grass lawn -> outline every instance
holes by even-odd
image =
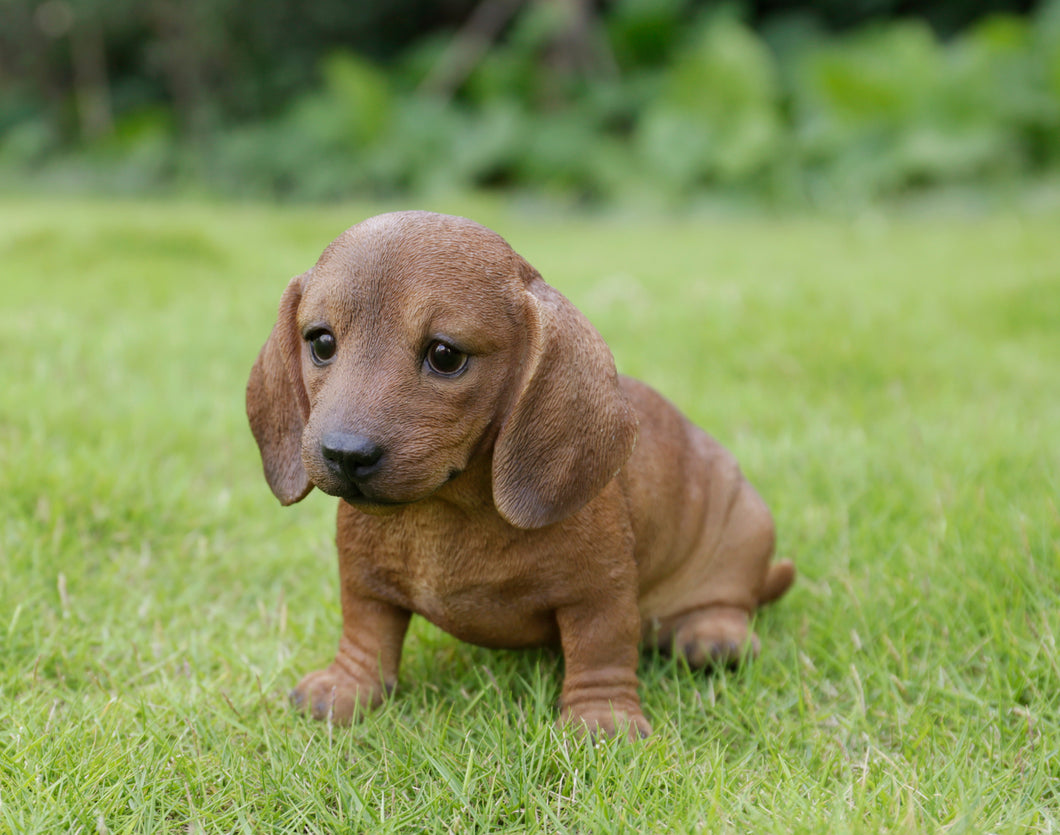
[[[184,203],[17,201],[0,201],[0,832],[572,831],[591,832],[1056,832],[1060,825],[1060,211],[1008,209],[975,216],[909,211],[836,218],[593,218],[522,213],[487,202],[429,206],[471,215],[501,232],[594,321],[614,350],[620,370],[651,382],[734,451],[777,517],[780,554],[794,558],[801,572],[793,592],[758,618],[763,656],[739,672],[704,676],[658,656],[642,661],[642,698],[656,734],[645,743],[580,744],[552,729],[562,663],[553,652],[495,652],[467,646],[416,618],[406,646],[401,687],[383,708],[349,730],[314,723],[291,712],[285,695],[302,674],[331,660],[340,624],[333,538],[334,500],[317,493],[295,508],[281,509],[265,485],[242,406],[245,381],[288,278],[306,268],[338,231],[382,207],[284,208]]]

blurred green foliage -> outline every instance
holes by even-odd
[[[938,184],[996,182],[1060,167],[1060,0],[1048,0],[1026,14],[990,13],[945,36],[923,16],[871,21],[844,31],[826,28],[831,7],[822,2],[816,15],[797,10],[765,16],[687,0],[617,0],[599,11],[577,0],[508,0],[509,19],[481,44],[455,26],[477,8],[468,0],[433,5],[404,0],[394,6],[401,25],[376,10],[339,15],[337,1],[312,5],[316,16],[249,15],[244,0],[155,2],[138,18],[131,0],[7,0],[0,42],[0,178],[9,183],[139,192],[188,188],[224,194],[319,199],[500,187],[550,192],[590,200],[681,200],[707,189],[779,200],[823,202],[870,198]],[[287,32],[289,43],[270,66],[267,46]],[[36,30],[39,43],[15,44],[12,32]],[[225,27],[253,17],[253,23],[236,38]],[[478,45],[481,51],[456,72],[465,53]]]

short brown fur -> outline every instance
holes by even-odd
[[[471,221],[420,211],[372,217],[337,237],[312,269],[291,281],[282,297],[277,323],[251,371],[246,406],[270,487],[284,505],[301,500],[315,486],[340,498],[337,529],[343,629],[334,663],[303,678],[291,698],[316,717],[346,723],[359,708],[375,705],[396,685],[402,645],[411,613],[418,613],[462,640],[493,647],[561,646],[566,661],[559,718],[581,732],[650,734],[637,694],[638,645],[647,644],[684,654],[691,665],[732,664],[759,645],[748,625],[755,608],[784,594],[795,575],[790,561],[771,563],[775,532],[769,510],[743,476],[733,456],[646,385],[617,375],[609,349],[585,317],[493,232]],[[465,367],[450,377],[434,372],[425,355],[439,340],[469,356]],[[318,365],[307,342],[324,331],[334,336],[335,355]],[[335,456],[351,444],[372,449],[372,463]]]

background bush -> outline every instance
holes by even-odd
[[[8,0],[0,15],[0,176],[11,185],[137,192],[194,188],[225,194],[321,199],[505,187],[551,192],[588,200],[685,199],[706,189],[786,200],[849,200],[950,183],[992,183],[1060,166],[1060,0],[1039,3],[762,2],[729,7],[686,0],[617,0],[597,8],[581,0],[457,0],[354,4],[333,0],[255,4],[241,0],[136,3],[132,0]]]

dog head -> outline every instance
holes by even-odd
[[[344,232],[329,246],[311,270],[291,280],[282,297],[278,319],[251,372],[246,399],[249,422],[260,449],[267,482],[284,505],[299,501],[315,486],[370,512],[412,504],[436,493],[483,456],[490,456],[493,500],[500,514],[518,528],[538,528],[577,511],[614,477],[632,451],[637,429],[635,414],[621,392],[610,351],[590,323],[498,235],[466,219],[421,212],[404,212],[373,217]]]

